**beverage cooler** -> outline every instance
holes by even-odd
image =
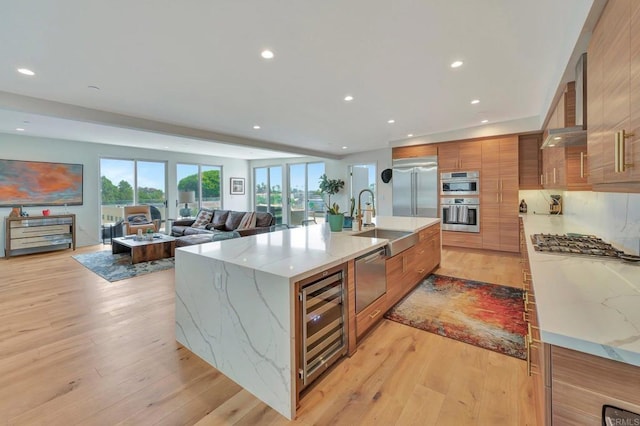
[[[332,364],[347,353],[347,307],[345,298],[346,280],[346,272],[341,269],[333,269],[302,281],[298,296],[300,307],[300,331],[298,385],[298,390],[303,389],[314,380]]]

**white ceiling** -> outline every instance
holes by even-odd
[[[0,23],[0,132],[15,133],[18,126],[26,129],[22,134],[190,152],[238,158],[283,157],[286,152],[307,155],[339,156],[411,142],[407,135],[423,136],[463,130],[476,131],[484,118],[492,125],[507,122],[519,132],[539,130],[560,85],[566,77],[594,0],[393,0],[323,0],[231,0],[139,1],[36,0],[3,2]],[[265,47],[274,50],[276,58],[266,61],[259,56]],[[30,78],[15,72],[20,66],[32,69],[37,74]],[[455,70],[448,65],[456,59],[465,63]],[[351,103],[342,100],[347,93],[355,97]],[[481,99],[478,105],[470,105],[471,99]]]

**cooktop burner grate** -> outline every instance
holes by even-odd
[[[546,234],[534,234],[530,236],[536,251],[566,254],[571,254],[604,257],[619,257],[623,252],[614,248],[612,245],[595,236],[589,235],[568,235]]]

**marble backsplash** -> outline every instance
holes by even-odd
[[[563,196],[563,214],[571,218],[590,232],[629,254],[640,255],[640,194],[612,193],[584,191],[530,190],[522,190],[520,194],[520,200],[525,199],[528,207],[528,214],[548,214],[550,197],[551,194],[559,194]]]

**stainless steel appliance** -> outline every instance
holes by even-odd
[[[303,389],[342,356],[346,354],[348,338],[347,329],[347,312],[345,296],[345,280],[346,274],[344,270],[335,268],[302,281],[299,296],[301,315],[301,335],[299,371],[299,389]]]
[[[475,197],[467,198],[441,198],[441,212],[442,230],[452,231],[471,232],[476,233],[480,232],[480,213],[479,198]]]
[[[393,193],[393,216],[402,216],[437,217],[438,210],[437,207],[437,156],[429,156],[425,157],[421,157],[393,160],[393,171],[392,175]]]
[[[386,259],[385,252],[385,248],[382,247],[355,259],[355,285],[356,313],[360,312],[370,304],[381,296],[386,292],[386,269],[385,265]]]
[[[627,254],[601,239],[593,235],[575,234],[565,234],[561,235],[553,234],[532,234],[530,238],[536,251],[560,254],[586,256],[605,258],[621,259],[628,262],[640,262],[640,256]]]
[[[458,196],[461,195],[479,195],[479,171],[467,171],[465,172],[459,172],[441,173],[440,180],[440,195],[446,195]]]
[[[548,252],[566,254],[586,255],[604,257],[618,257],[623,252],[614,248],[612,245],[593,235],[571,234],[564,235],[548,234],[534,234],[530,237],[536,251]]]

